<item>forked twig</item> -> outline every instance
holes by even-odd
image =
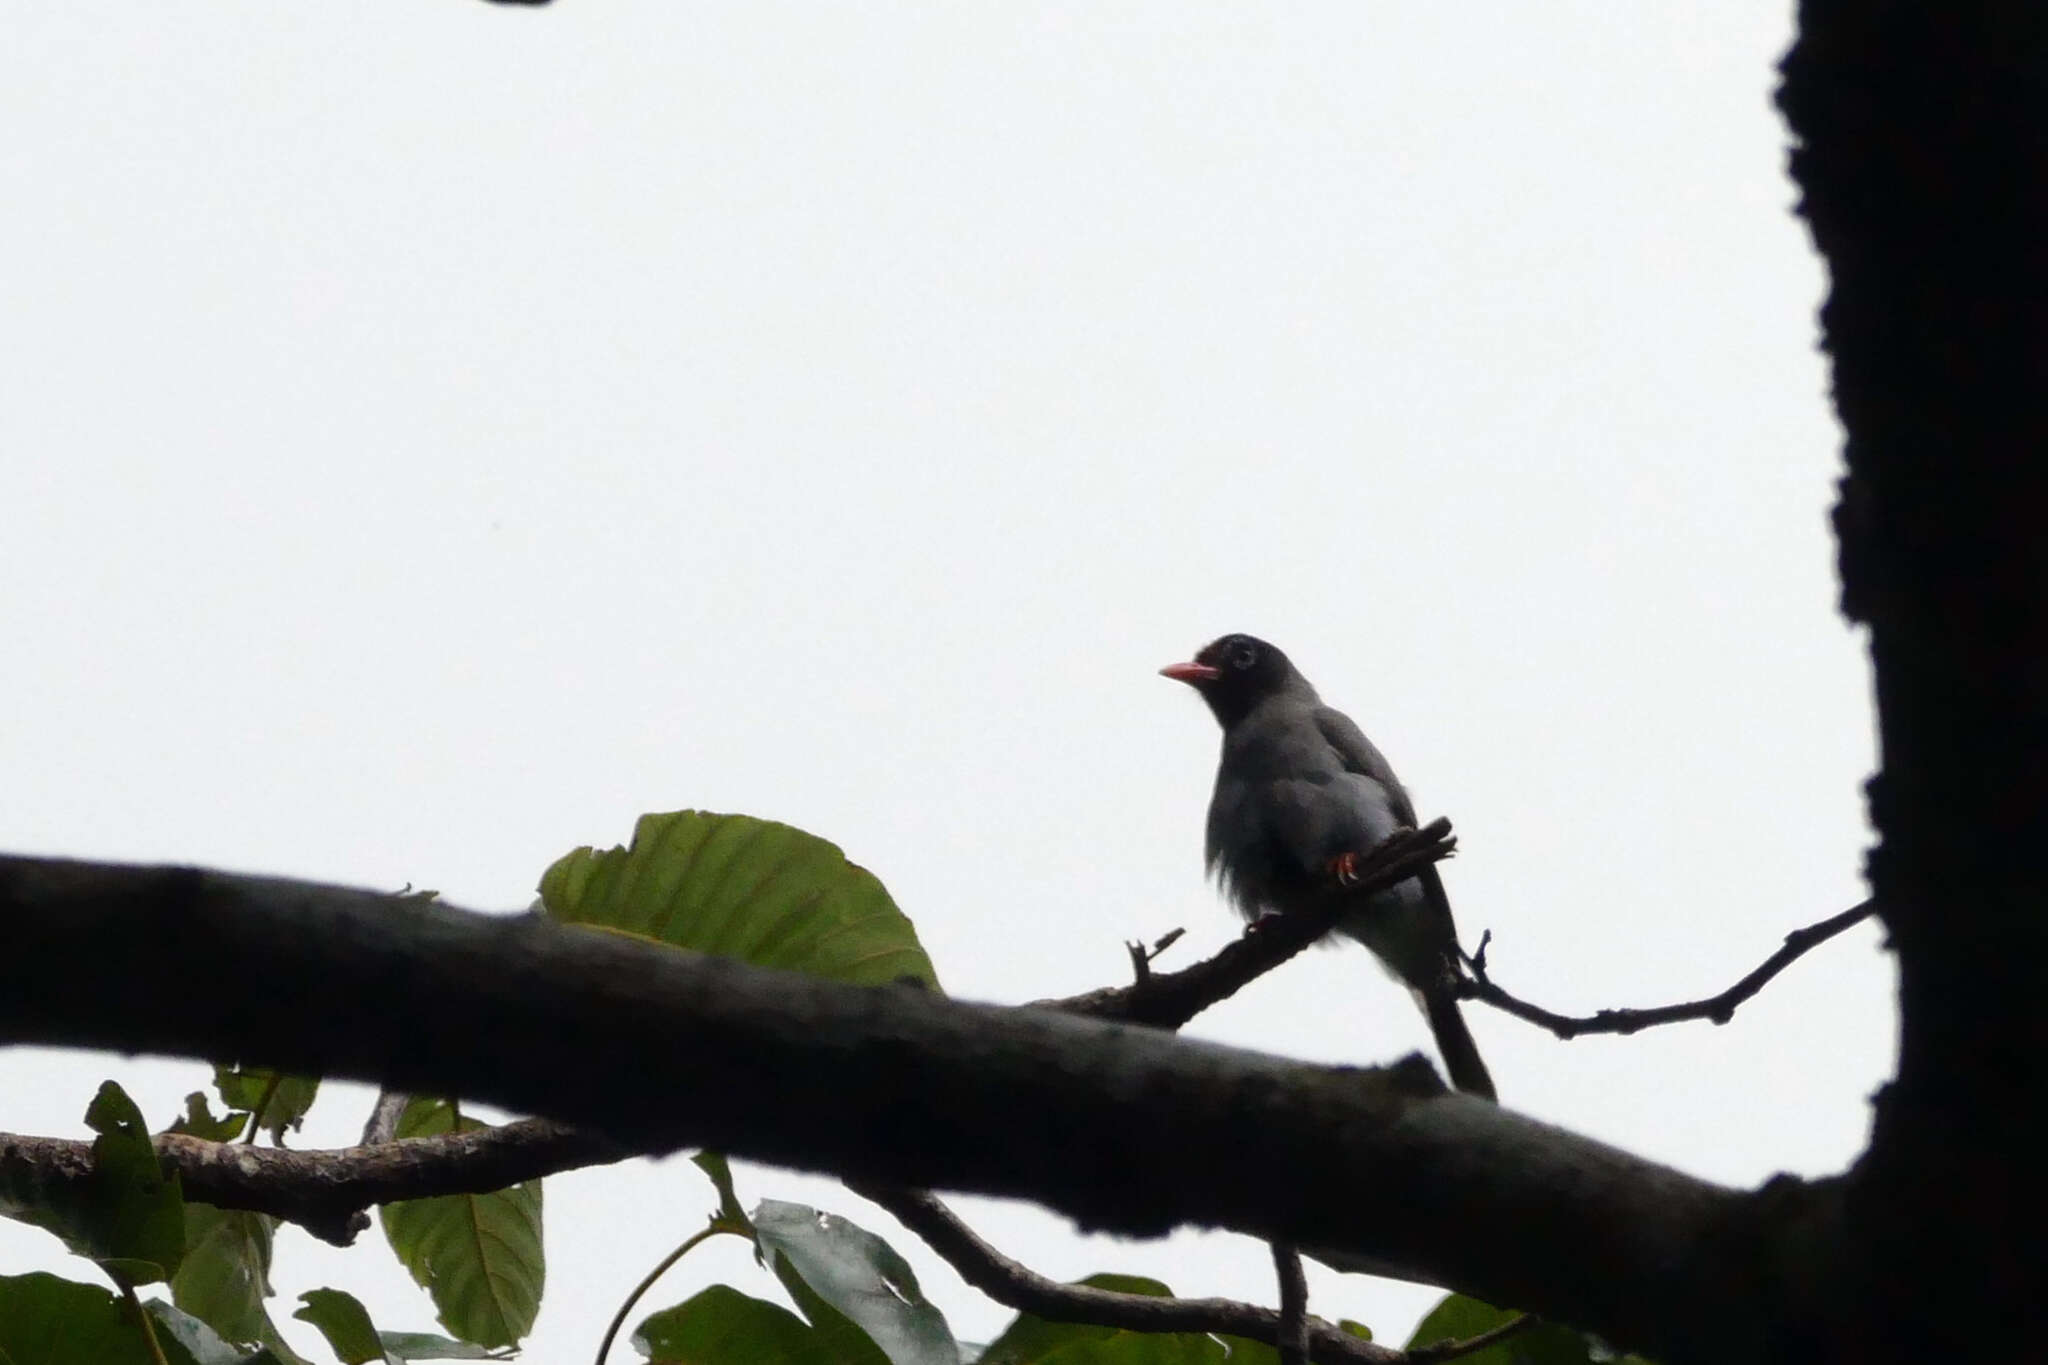
[[[1718,1024],[1726,1024],[1738,1007],[1760,992],[1762,987],[1804,953],[1869,917],[1877,907],[1873,898],[1817,923],[1788,933],[1781,947],[1755,969],[1714,997],[1660,1007],[1604,1009],[1590,1016],[1569,1016],[1556,1013],[1511,995],[1488,977],[1485,959],[1490,933],[1483,935],[1479,949],[1469,960],[1473,975],[1460,983],[1460,996],[1481,1001],[1545,1029],[1562,1039],[1597,1033],[1630,1034],[1648,1027],[1703,1018]]]

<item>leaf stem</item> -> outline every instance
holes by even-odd
[[[254,1145],[263,1127],[265,1115],[281,1087],[284,1077],[282,1072],[273,1072],[265,1085],[251,1114],[248,1130],[244,1137],[245,1145]]]
[[[115,1276],[124,1298],[140,1326],[154,1365],[169,1365],[156,1334],[149,1315],[140,1302],[126,1276]]]
[[[595,1358],[595,1365],[604,1365],[609,1349],[628,1314],[634,1306],[663,1274],[693,1248],[713,1235],[734,1231],[715,1220],[706,1227],[690,1237],[660,1261],[630,1292],[608,1325]]]

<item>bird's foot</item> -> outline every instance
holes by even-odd
[[[1351,850],[1331,857],[1325,865],[1325,874],[1341,888],[1349,888],[1357,885],[1364,879],[1362,871],[1368,856]],[[1376,844],[1371,852],[1375,854],[1395,842],[1413,837],[1417,832],[1413,826],[1402,825],[1391,830],[1385,839]]]
[[[1271,910],[1263,910],[1254,918],[1248,922],[1244,930],[1244,935],[1248,937],[1264,932],[1275,926],[1283,917],[1282,912]]]

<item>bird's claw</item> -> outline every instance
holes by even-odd
[[[1367,857],[1355,851],[1346,851],[1331,858],[1326,865],[1326,873],[1339,887],[1348,889],[1357,885],[1364,880],[1363,870]],[[1404,825],[1392,830],[1375,848],[1375,852],[1396,841],[1413,837],[1416,832],[1415,827]]]

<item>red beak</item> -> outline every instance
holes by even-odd
[[[1220,670],[1213,666],[1195,662],[1183,662],[1171,664],[1159,670],[1161,675],[1193,686],[1217,679],[1220,675]]]

